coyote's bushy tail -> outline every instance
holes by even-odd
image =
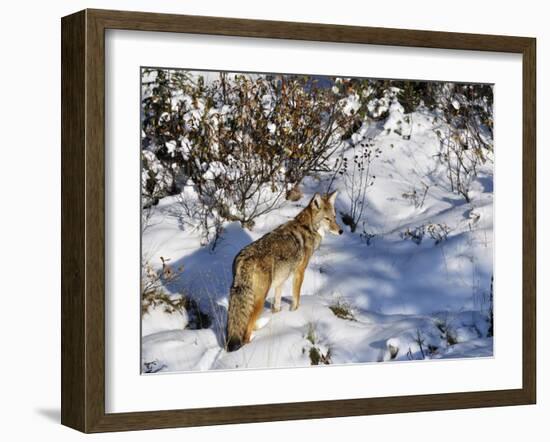
[[[241,272],[241,263],[237,262],[235,268],[233,279],[233,283],[230,292],[227,320],[227,351],[234,351],[241,347],[244,343],[245,335],[247,328],[254,306],[254,292],[251,282],[245,272]]]

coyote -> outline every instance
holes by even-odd
[[[336,191],[326,195],[315,194],[306,208],[299,213],[296,217],[240,250],[233,263],[233,282],[230,291],[227,326],[227,351],[234,351],[250,341],[255,324],[262,310],[270,288],[274,286],[275,298],[271,308],[274,313],[280,311],[282,287],[286,280],[293,274],[293,297],[291,310],[296,310],[299,306],[300,292],[305,270],[313,253],[318,247],[326,231],[336,234],[343,234],[341,227],[337,224],[334,203],[337,195]]]

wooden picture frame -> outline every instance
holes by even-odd
[[[62,19],[62,338],[62,424],[86,432],[99,432],[300,419],[530,404],[536,401],[536,190],[536,42],[534,38],[316,24],[98,10],[84,10]],[[105,413],[105,156],[105,29],[152,31],[298,40],[517,53],[522,55],[523,73],[523,115],[523,358],[523,388],[508,390],[484,391],[259,405],[121,413]]]

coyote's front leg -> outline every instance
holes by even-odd
[[[281,284],[277,287],[275,287],[274,292],[274,298],[272,304],[272,312],[275,313],[280,312],[281,308],[281,304],[282,292],[283,284]]]
[[[309,259],[304,259],[298,266],[294,274],[293,285],[293,299],[292,304],[290,310],[292,311],[296,310],[299,306],[300,300],[301,287],[303,282],[305,270],[307,266]]]

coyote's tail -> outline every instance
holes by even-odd
[[[233,282],[230,293],[227,322],[227,351],[234,351],[241,347],[244,343],[245,334],[251,317],[254,305],[254,293],[251,282],[245,273],[241,271],[241,265],[238,261],[235,269]]]

